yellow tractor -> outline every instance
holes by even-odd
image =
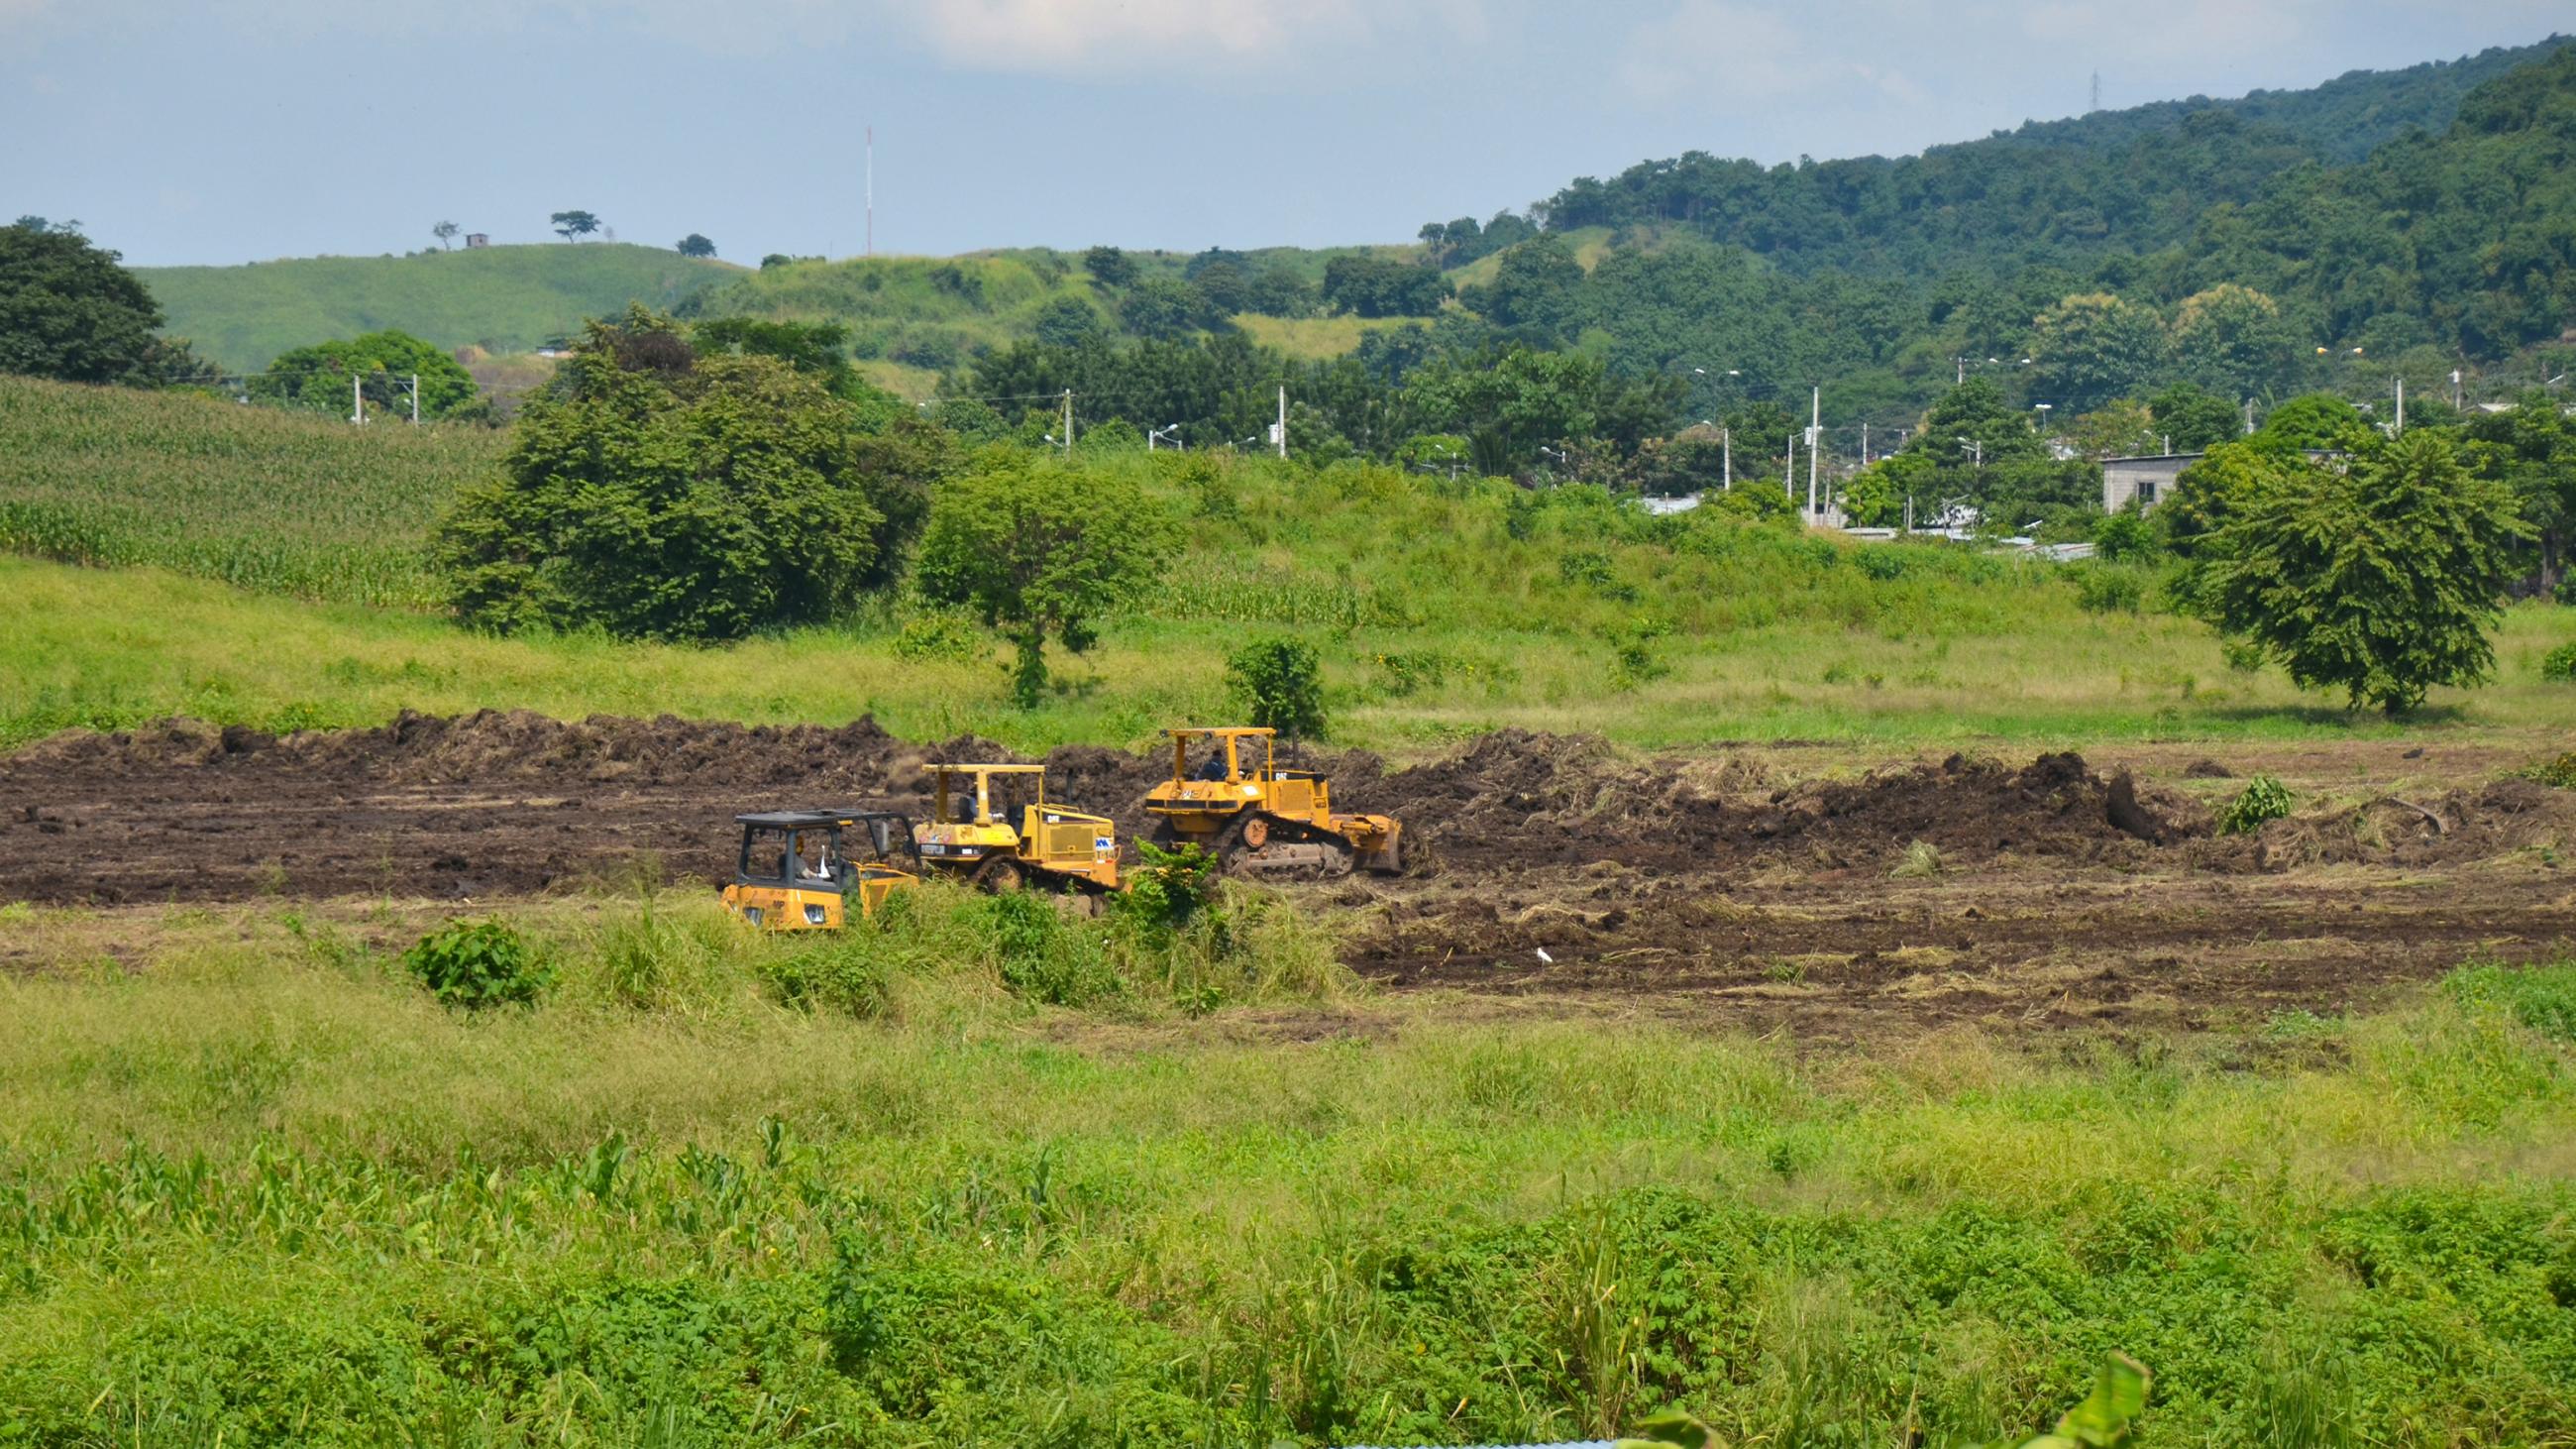
[[[961,875],[985,889],[1001,892],[1036,887],[1092,898],[1119,886],[1118,851],[1114,823],[1107,817],[1071,810],[1046,800],[1044,765],[978,764],[927,764],[935,779],[934,817],[915,826],[914,837],[921,860],[929,867]],[[1006,808],[995,808],[996,781],[1028,780],[1031,795],[1015,824]]]
[[[749,813],[734,817],[743,830],[734,882],[722,891],[723,904],[752,924],[770,930],[836,929],[843,926],[853,905],[861,918],[872,916],[895,890],[919,886],[921,866],[908,817],[888,812],[805,810]]]
[[[1158,820],[1157,834],[1167,843],[1195,843],[1215,855],[1221,871],[1338,876],[1357,868],[1389,875],[1401,870],[1401,823],[1390,816],[1333,812],[1328,781],[1315,771],[1280,768],[1276,761],[1276,731],[1268,727],[1172,728],[1173,776],[1150,790],[1145,806]],[[1195,744],[1205,740],[1205,756],[1195,770],[1190,763]]]

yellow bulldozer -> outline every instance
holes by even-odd
[[[726,909],[767,930],[838,929],[854,907],[861,918],[874,915],[894,891],[919,886],[922,868],[909,818],[897,813],[818,809],[747,813],[734,817],[742,829],[735,880],[721,892]]]
[[[1315,771],[1279,767],[1275,729],[1256,727],[1186,727],[1167,730],[1172,743],[1173,778],[1151,788],[1146,803],[1164,843],[1193,843],[1213,853],[1222,872],[1339,876],[1355,868],[1388,875],[1401,871],[1401,823],[1392,817],[1374,814],[1337,814],[1331,807],[1328,780]],[[1193,750],[1204,750],[1194,769]]]
[[[965,877],[980,887],[999,892],[1035,887],[1094,898],[1119,886],[1118,848],[1114,823],[1106,817],[1068,809],[1046,799],[1044,765],[963,763],[926,765],[936,782],[932,817],[916,826],[913,838],[925,866]],[[1031,797],[1014,817],[994,801],[997,784],[1025,780]]]

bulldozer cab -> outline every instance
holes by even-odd
[[[1181,727],[1166,731],[1173,743],[1173,789],[1164,793],[1174,800],[1202,800],[1230,805],[1244,803],[1279,813],[1296,814],[1329,808],[1325,783],[1315,771],[1281,768],[1277,762],[1277,730],[1267,727]]]
[[[918,883],[921,864],[909,819],[898,813],[831,810],[750,812],[735,817],[742,830],[734,882],[723,892],[726,904],[754,924],[773,929],[831,928],[840,926],[852,901],[862,915],[871,914],[893,890]]]

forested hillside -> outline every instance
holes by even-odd
[[[2257,93],[2240,99],[2173,101],[2049,122],[1900,158],[1868,157],[1773,166],[1698,152],[1635,166],[1606,181],[1584,176],[1530,209],[1549,230],[1677,224],[1709,240],[1745,247],[1799,271],[1833,268],[1880,275],[2033,262],[2064,262],[2103,251],[2147,252],[2184,241],[2211,208],[2258,201],[2278,179],[2309,166],[2354,163],[2401,135],[2446,130],[2472,89],[2560,48],[2552,42],[2386,73],[2357,72],[2311,90]],[[1445,238],[1456,222],[1425,229],[1426,239]]]

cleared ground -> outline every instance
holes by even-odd
[[[1859,761],[1830,750],[1771,746],[1642,759],[1589,740],[1503,731],[1432,762],[1392,772],[1364,752],[1331,759],[1341,806],[1394,812],[1407,820],[1414,860],[1407,875],[1290,887],[1345,918],[1345,961],[1390,990],[1452,990],[1499,1010],[1632,1014],[1790,1030],[1803,1039],[1857,1039],[1880,1029],[1972,1023],[2017,1027],[2247,1027],[2288,1012],[2339,1013],[2473,959],[2541,960],[2576,942],[2576,796],[2515,775],[2528,760],[2504,743],[2368,741],[2253,748],[2212,759],[2203,747],[2124,746],[2117,757]],[[181,721],[127,734],[70,733],[0,760],[0,899],[135,912],[174,902],[423,898],[471,911],[645,870],[712,883],[729,871],[733,811],[827,802],[924,811],[923,762],[1003,755],[987,742],[904,743],[865,721],[834,729],[488,713],[284,738]],[[1132,840],[1160,760],[1090,747],[1052,753],[1054,797],[1120,814]],[[2299,813],[2248,836],[2217,835],[2211,816],[2259,768],[2299,791]]]

